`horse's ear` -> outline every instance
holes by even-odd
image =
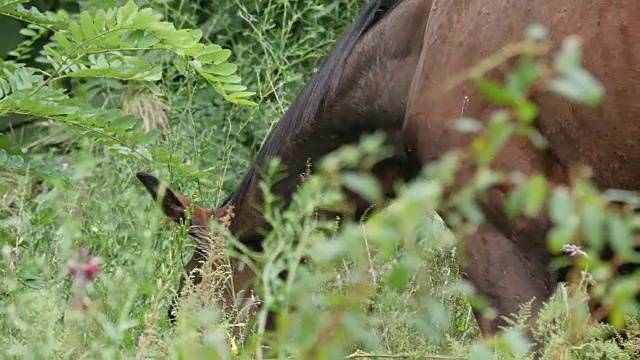
[[[171,190],[165,186],[161,189],[159,180],[154,176],[144,172],[139,172],[135,175],[146,188],[153,198],[153,199],[157,201],[159,196],[164,195],[161,202],[163,212],[167,216],[167,220],[172,221],[178,221],[184,219],[186,210],[190,207],[190,201],[180,194]]]

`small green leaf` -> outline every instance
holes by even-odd
[[[582,227],[584,235],[589,245],[596,251],[601,251],[604,245],[604,235],[605,211],[606,210],[596,204],[591,203],[586,205],[583,211],[583,216]]]
[[[104,69],[109,68],[109,64],[104,54],[100,54],[96,59],[95,63],[97,66],[97,68],[102,68]]]
[[[516,93],[519,98],[524,98],[532,84],[540,77],[542,70],[540,65],[530,57],[524,57],[519,60],[515,69],[510,72],[507,78],[507,88],[512,92]]]
[[[312,253],[313,260],[319,262],[329,262],[336,258],[339,258],[349,251],[347,248],[348,244],[345,241],[329,240],[327,241],[323,241],[315,245]]]
[[[542,150],[546,149],[549,145],[547,140],[541,133],[537,128],[530,126],[526,126],[517,130],[518,135],[523,135],[527,137],[535,147]]]
[[[625,260],[628,260],[634,251],[634,242],[631,230],[626,222],[617,214],[611,214],[608,222],[610,242],[615,252]]]
[[[21,28],[19,32],[20,34],[26,37],[33,37],[37,36],[37,33],[31,29],[27,28]]]
[[[138,121],[136,117],[131,115],[127,115],[127,116],[120,117],[113,120],[109,125],[110,128],[119,129],[129,129],[136,125]]]
[[[390,289],[394,291],[399,292],[403,291],[412,274],[412,268],[405,259],[401,259],[392,269],[388,274],[386,280],[386,284]]]
[[[472,224],[477,225],[481,224],[484,220],[484,213],[472,195],[473,194],[465,194],[463,196],[459,196],[456,200],[456,204],[458,209],[463,216]]]
[[[570,223],[555,226],[549,233],[547,241],[551,251],[555,253],[559,253],[562,249],[564,245],[567,245],[572,243],[576,233],[576,227]]]
[[[107,29],[113,29],[117,24],[117,10],[112,8],[111,10],[110,8],[107,14],[105,24]]]
[[[179,74],[184,75],[186,74],[186,65],[185,61],[181,58],[179,57],[175,57],[173,61],[173,63],[177,70]]]
[[[528,179],[523,186],[523,197],[524,207],[523,211],[526,216],[532,217],[537,215],[541,210],[546,202],[547,192],[547,184],[545,179],[541,174],[537,174]]]
[[[535,24],[528,26],[526,29],[526,38],[530,40],[537,41],[543,40],[547,38],[548,34],[548,33],[547,29],[543,26],[539,24]]]
[[[10,91],[13,89],[17,89],[18,86],[16,80],[16,76],[10,72],[9,71],[8,69],[3,69],[3,71],[7,77],[6,79],[9,83],[9,87]]]
[[[549,86],[550,90],[571,100],[589,105],[597,105],[604,99],[604,87],[593,77],[589,73],[582,69],[577,69],[572,71],[568,71],[558,78],[552,80]]]
[[[248,106],[254,106],[258,104],[254,102],[249,100],[244,99],[228,98],[227,100],[234,104]]]
[[[82,30],[85,38],[88,38],[86,39],[92,38],[95,34],[93,21],[91,17],[87,11],[83,11],[80,16],[80,21]]]
[[[560,52],[556,56],[554,64],[556,70],[563,74],[569,72],[575,71],[580,69],[582,52],[581,49],[581,40],[576,36],[571,36],[564,39]]]
[[[152,93],[154,95],[159,97],[164,96],[164,91],[160,88],[156,84],[152,82],[148,82],[146,85],[146,86]]]
[[[58,43],[62,48],[63,49],[69,52],[72,51],[73,47],[66,37],[60,32],[54,32],[54,37]]]
[[[236,99],[240,98],[244,98],[249,97],[255,95],[255,92],[249,92],[243,91],[241,92],[236,92],[229,96],[230,97]]]
[[[516,359],[524,359],[529,352],[531,345],[523,335],[519,332],[513,329],[509,329],[504,332],[500,337],[501,342],[509,353]]]
[[[552,193],[549,206],[549,213],[551,218],[553,222],[557,224],[561,224],[566,223],[568,218],[575,215],[575,207],[570,192],[566,188],[562,187],[563,188],[558,188],[554,191]]]
[[[152,29],[160,23],[161,16],[154,14],[152,8],[144,8],[138,12],[132,22],[140,29],[147,31],[152,31]]]
[[[218,75],[226,76],[231,75],[237,71],[238,66],[234,64],[228,63],[222,63],[222,64],[207,66],[205,68],[207,72]]]
[[[118,24],[123,25],[129,25],[134,17],[137,15],[139,8],[133,0],[129,0],[123,7],[118,8],[117,15]]]
[[[382,196],[382,190],[381,186],[376,179],[369,175],[352,172],[347,172],[342,175],[342,182],[346,188],[358,194],[368,201],[373,202],[381,200]]]
[[[529,101],[525,101],[517,103],[516,108],[516,115],[519,120],[524,123],[529,125],[533,123],[533,122],[539,114],[539,110],[538,106],[534,103]]]
[[[632,277],[628,276],[617,280],[613,285],[607,294],[606,299],[611,309],[609,316],[612,325],[617,326],[623,325],[625,316],[632,315],[637,316],[637,306],[635,303],[634,298],[638,293],[640,285],[638,281]]]
[[[476,174],[473,179],[473,187],[477,190],[481,191],[485,191],[494,186],[504,181],[505,176],[498,172],[494,171],[487,167],[480,167],[476,172]]]
[[[241,79],[239,76],[235,75],[230,75],[228,76],[219,76],[214,79],[218,82],[225,83],[238,83],[242,80]]]
[[[509,122],[509,115],[506,111],[498,110],[492,114],[488,124],[485,129],[485,133],[475,139],[472,144],[473,149],[478,161],[482,165],[488,165],[493,161],[495,157],[508,141],[513,133],[513,126]]]
[[[160,38],[159,38],[153,34],[148,33],[144,33],[144,34],[145,35],[138,39],[138,47],[145,48],[150,48],[160,42]]]
[[[107,16],[106,12],[102,9],[98,9],[95,15],[93,20],[94,24],[93,28],[95,33],[99,33],[103,31],[105,27],[107,18]]]
[[[9,83],[4,78],[0,77],[0,97],[3,97],[9,95],[11,92],[11,87]]]
[[[23,153],[22,149],[20,147],[14,138],[10,136],[4,134],[0,134],[0,149],[4,150],[6,155],[7,153],[11,155],[22,155]]]
[[[210,45],[207,49],[202,52],[195,57],[197,60],[203,63],[212,63],[216,65],[220,64],[226,61],[231,55],[231,51],[227,49],[223,49],[216,45]]]
[[[137,75],[131,77],[132,79],[137,80],[142,80],[146,81],[151,82],[159,81],[162,77],[162,72],[160,66],[155,66],[150,68],[144,69],[144,71],[140,70]]]
[[[475,81],[476,85],[479,89],[488,99],[492,101],[498,105],[514,105],[518,100],[516,96],[512,93],[508,91],[505,87],[488,79],[480,78]]]
[[[221,87],[223,91],[232,92],[239,92],[243,91],[247,89],[247,87],[243,85],[231,84],[223,84]]]
[[[74,42],[78,43],[82,43],[84,39],[83,36],[81,29],[77,22],[71,22],[68,28],[71,33]]]
[[[135,30],[128,33],[126,33],[126,35],[122,37],[123,45],[127,47],[138,47],[138,42],[144,35],[144,31],[142,30]]]
[[[231,54],[231,50],[227,49],[223,49],[215,54],[215,58],[212,59],[215,65],[220,64],[226,61],[230,58]]]
[[[456,119],[454,123],[454,128],[459,131],[466,133],[476,133],[483,129],[483,124],[479,121],[475,119],[466,117],[461,117],[463,118]]]
[[[151,153],[146,147],[142,146],[137,146],[136,151],[140,154],[146,159],[150,161],[153,161],[153,157]]]
[[[24,158],[22,156],[18,155],[14,155],[9,157],[7,163],[10,167],[19,168],[23,166],[25,162]]]
[[[469,358],[475,360],[495,360],[496,358],[490,350],[484,344],[480,343],[474,343],[469,350]]]

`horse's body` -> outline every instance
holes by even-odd
[[[385,195],[393,196],[393,179],[402,178],[407,179],[413,176],[400,141],[400,131],[404,118],[410,83],[419,57],[423,31],[428,15],[430,1],[412,0],[399,1],[389,0],[377,0],[367,5],[353,25],[338,42],[265,141],[237,190],[216,210],[197,208],[192,216],[190,234],[199,239],[197,249],[185,269],[186,275],[201,267],[207,257],[208,243],[206,236],[209,217],[222,218],[231,207],[234,215],[228,230],[250,249],[260,251],[263,237],[259,230],[269,230],[269,226],[259,210],[262,202],[259,185],[262,173],[269,159],[278,156],[287,167],[285,178],[272,186],[271,191],[288,202],[300,181],[300,175],[305,172],[307,161],[314,162],[342,145],[357,142],[364,133],[384,130],[395,149],[394,156],[377,165],[373,171],[382,182]],[[224,302],[230,306],[237,297],[242,306],[249,307],[255,273],[248,267],[231,258],[233,269],[231,283],[224,291]],[[190,202],[182,196],[169,190],[163,201],[163,211],[172,220],[182,220]],[[158,192],[159,182],[154,176],[139,172],[138,177],[155,198]],[[356,196],[352,196],[356,217],[361,216],[370,204]],[[201,282],[201,277],[197,271],[193,276],[194,285]],[[169,311],[169,316],[173,321],[173,304]],[[184,274],[180,284],[180,290],[185,282]],[[413,37],[405,37],[406,33],[412,33]]]
[[[594,182],[601,188],[640,190],[640,51],[640,3],[636,0],[601,1],[585,0],[494,1],[490,0],[434,0],[424,38],[421,57],[413,82],[402,135],[411,157],[419,167],[451,150],[467,146],[472,137],[451,128],[451,121],[462,115],[486,121],[494,107],[481,95],[471,82],[467,82],[436,98],[432,94],[442,88],[445,82],[510,43],[522,40],[526,26],[539,23],[548,29],[550,40],[557,45],[567,36],[577,34],[583,41],[583,66],[602,82],[606,91],[604,105],[597,107],[580,106],[547,93],[535,97],[541,113],[535,124],[551,145],[546,152],[538,150],[525,139],[514,137],[498,155],[493,166],[509,171],[544,174],[552,184],[566,184],[570,167],[584,165],[591,167]],[[547,268],[551,256],[546,247],[546,234],[552,224],[546,215],[511,223],[505,219],[505,190],[492,189],[480,201],[487,221],[476,233],[465,240],[467,260],[465,274],[501,316],[516,312],[519,306],[534,297],[533,312],[537,311],[554,289],[558,278]],[[497,319],[493,321],[479,321],[484,332],[493,332],[504,321]],[[461,172],[459,182],[467,181],[474,170],[470,167]]]
[[[548,150],[540,151],[525,141],[514,138],[497,157],[494,165],[504,170],[544,174],[552,184],[567,184],[570,166],[589,165],[598,187],[640,190],[640,127],[636,124],[640,114],[640,27],[640,6],[635,0],[599,1],[540,0],[536,2],[476,0],[390,0],[372,2],[336,46],[267,139],[236,192],[217,210],[197,208],[191,226],[205,228],[210,217],[220,218],[231,205],[235,215],[229,228],[245,245],[260,251],[262,238],[258,231],[270,228],[254,205],[260,205],[260,171],[271,157],[278,156],[288,165],[287,177],[271,189],[288,201],[309,158],[314,161],[343,144],[354,142],[364,133],[385,129],[396,149],[395,157],[377,166],[377,176],[382,179],[409,178],[431,161],[451,150],[468,146],[472,137],[451,128],[452,120],[462,115],[485,121],[493,108],[470,83],[465,83],[436,98],[430,95],[448,80],[509,43],[521,40],[527,25],[539,23],[549,29],[551,40],[557,44],[566,36],[577,33],[584,41],[583,65],[605,85],[606,99],[603,106],[594,108],[576,105],[546,94],[536,97],[541,113],[535,124],[550,143]],[[466,276],[501,316],[516,312],[520,305],[534,298],[534,314],[550,295],[559,279],[548,267],[551,255],[547,250],[545,238],[551,224],[547,216],[508,222],[504,209],[505,189],[494,188],[488,191],[480,201],[486,220],[476,233],[465,239],[467,260],[465,266]],[[255,274],[233,262],[233,285],[225,290],[224,301],[232,304],[234,291],[251,288]],[[181,219],[189,201],[171,191],[164,201],[164,211],[173,220]],[[206,248],[200,245],[184,271],[188,272],[201,266]],[[503,322],[499,317],[489,321],[478,320],[484,333],[493,333]],[[155,197],[158,188],[157,179],[145,174],[138,176]],[[471,166],[460,173],[459,182],[467,181],[474,170]],[[368,204],[356,198],[356,217]],[[391,181],[385,181],[385,193],[393,195]],[[242,302],[250,297],[246,294],[239,296]]]

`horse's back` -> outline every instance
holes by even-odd
[[[551,168],[587,165],[593,169],[594,178],[601,187],[610,187],[640,190],[640,96],[640,15],[640,3],[636,0],[603,1],[589,0],[541,0],[533,2],[482,0],[467,0],[463,1],[435,0],[425,35],[422,58],[415,77],[404,130],[406,140],[420,162],[424,163],[453,148],[468,145],[469,136],[453,130],[450,125],[452,120],[462,115],[485,120],[495,107],[487,102],[469,81],[442,96],[432,97],[433,93],[454,76],[501,49],[506,44],[522,40],[527,26],[537,23],[547,28],[551,40],[558,46],[565,37],[575,34],[583,40],[583,66],[604,85],[606,92],[605,102],[600,106],[594,108],[568,102],[548,93],[538,95],[536,99],[542,113],[537,121],[538,127],[549,141],[553,150],[551,165],[549,156],[540,154],[529,145],[512,142],[498,159],[498,164],[512,170],[552,172]]]
[[[640,8],[640,3],[636,0],[601,1],[579,1],[581,6],[570,6],[571,1],[557,1],[567,5],[560,15],[552,16],[549,26],[561,30],[561,37],[574,33],[579,35],[583,42],[583,66],[602,83],[605,89],[605,99],[601,106],[595,107],[578,106],[559,99],[557,96],[546,94],[538,99],[542,112],[539,122],[539,127],[548,139],[560,160],[566,164],[576,163],[589,165],[593,169],[594,178],[600,186],[640,190],[640,96]],[[559,41],[557,34],[553,40]]]

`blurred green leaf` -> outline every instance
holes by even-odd
[[[572,244],[574,240],[576,233],[576,226],[570,222],[565,224],[557,225],[551,229],[547,236],[549,246],[552,252],[556,253],[560,252],[564,245]]]
[[[539,109],[537,105],[532,102],[524,101],[526,102],[519,102],[516,106],[516,115],[519,120],[527,124],[532,124],[534,120],[538,117],[539,113]]]
[[[543,26],[539,24],[534,24],[527,27],[525,33],[527,39],[537,41],[546,39],[548,35],[548,30]]]
[[[480,78],[475,81],[476,85],[481,92],[483,94],[490,100],[499,105],[515,105],[518,101],[517,94],[511,92],[506,88],[499,84],[488,79]]]
[[[603,208],[594,203],[587,203],[584,209],[582,225],[583,225],[583,233],[589,245],[596,251],[601,251],[604,245],[605,237],[604,239],[605,212]]]
[[[475,119],[463,117],[456,120],[454,124],[454,128],[462,132],[469,133],[476,133],[483,129],[483,124],[479,121]]]
[[[564,74],[564,73],[576,71],[581,69],[581,59],[582,55],[581,46],[581,42],[578,37],[572,36],[567,38],[563,41],[561,50],[556,54],[554,65],[557,71]]]
[[[565,224],[571,217],[575,216],[576,210],[570,193],[568,189],[561,187],[554,190],[551,195],[549,207],[549,212],[552,220],[557,224]]]
[[[627,261],[634,260],[638,261],[639,256],[635,254],[636,250],[631,230],[627,222],[622,219],[620,215],[615,214],[611,214],[608,219],[608,223],[610,242],[614,250],[622,259]]]
[[[342,173],[342,182],[346,188],[361,196],[366,200],[373,203],[382,200],[382,188],[378,181],[372,176],[366,174],[351,172]]]
[[[572,100],[589,105],[597,105],[604,99],[604,89],[600,83],[588,73],[580,68],[569,72],[566,72],[558,78],[551,81],[550,86],[550,90],[560,95]]]
[[[391,270],[387,276],[386,283],[389,288],[394,291],[400,292],[404,289],[412,275],[413,268],[405,259],[401,259]]]
[[[497,358],[493,355],[493,354],[485,345],[478,343],[471,345],[471,347],[469,353],[469,358],[472,360],[493,360]]]
[[[535,174],[528,179],[522,186],[523,196],[523,206],[524,204],[523,212],[526,216],[533,217],[537,215],[542,209],[545,204],[547,197],[547,183],[545,178],[539,174]]]

